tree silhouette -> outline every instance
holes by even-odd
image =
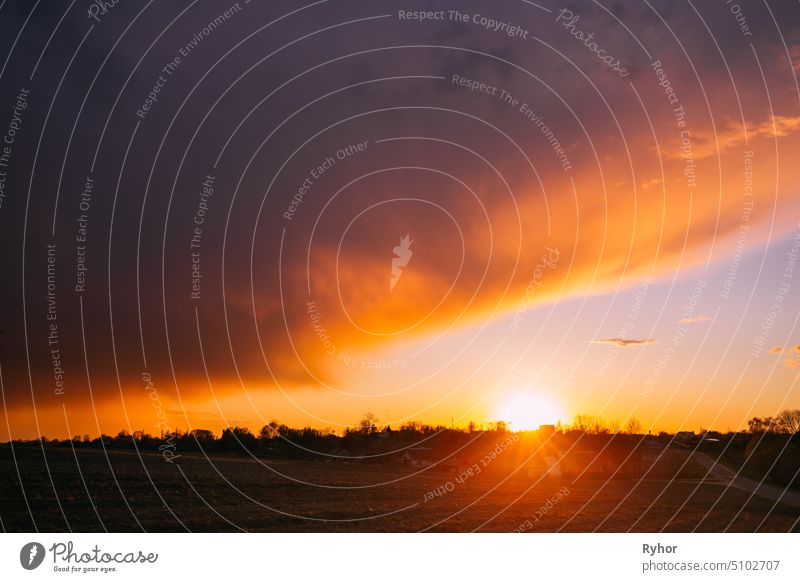
[[[634,417],[630,417],[627,421],[625,425],[625,431],[627,434],[634,435],[641,434],[641,430],[642,430],[640,421]]]
[[[363,417],[359,420],[358,425],[358,430],[361,434],[368,435],[376,433],[378,430],[378,418],[371,412],[366,412]]]
[[[800,433],[800,409],[794,409],[790,410],[785,410],[779,413],[775,418],[775,423],[779,432],[791,434],[796,434]]]

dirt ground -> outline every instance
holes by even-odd
[[[136,454],[122,451],[47,449],[46,457],[39,448],[0,447],[0,517],[4,531],[78,532],[97,531],[151,531],[396,532],[429,531],[452,532],[480,531],[583,532],[601,531],[740,532],[797,530],[800,511],[702,477],[667,479],[561,479],[531,477],[526,470],[485,471],[459,479],[457,471],[335,462],[265,461],[234,457],[184,455],[169,464],[157,453]]]

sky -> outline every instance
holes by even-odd
[[[392,427],[411,420],[451,426],[505,420],[522,429],[588,414],[623,424],[635,417],[645,430],[742,430],[750,418],[799,407],[800,210],[798,153],[800,132],[800,8],[792,3],[504,2],[322,2],[118,4],[103,12],[78,4],[8,1],[0,5],[0,131],[4,136],[0,217],[0,365],[3,415],[0,440],[140,430],[259,427],[271,420],[341,430],[369,410]]]

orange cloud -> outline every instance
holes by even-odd
[[[788,136],[800,130],[800,116],[775,115],[756,123],[748,122],[744,126],[732,119],[725,119],[717,127],[716,133],[711,128],[701,129],[691,129],[690,136],[692,157],[697,160],[723,153],[759,138],[779,138]],[[683,159],[684,155],[677,140],[672,140],[660,150],[660,155],[668,159]]]
[[[800,344],[789,347],[774,346],[769,351],[769,353],[777,355],[784,354],[784,353],[788,354],[783,360],[783,365],[791,369],[800,368]]]
[[[619,348],[634,347],[649,345],[657,343],[657,340],[651,339],[635,339],[613,338],[609,338],[605,339],[598,339],[590,340],[589,343],[596,344],[612,345]]]

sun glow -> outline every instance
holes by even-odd
[[[532,389],[526,389],[508,395],[496,405],[495,414],[496,419],[509,423],[512,430],[537,430],[541,424],[555,424],[563,418],[563,410],[554,400]]]

